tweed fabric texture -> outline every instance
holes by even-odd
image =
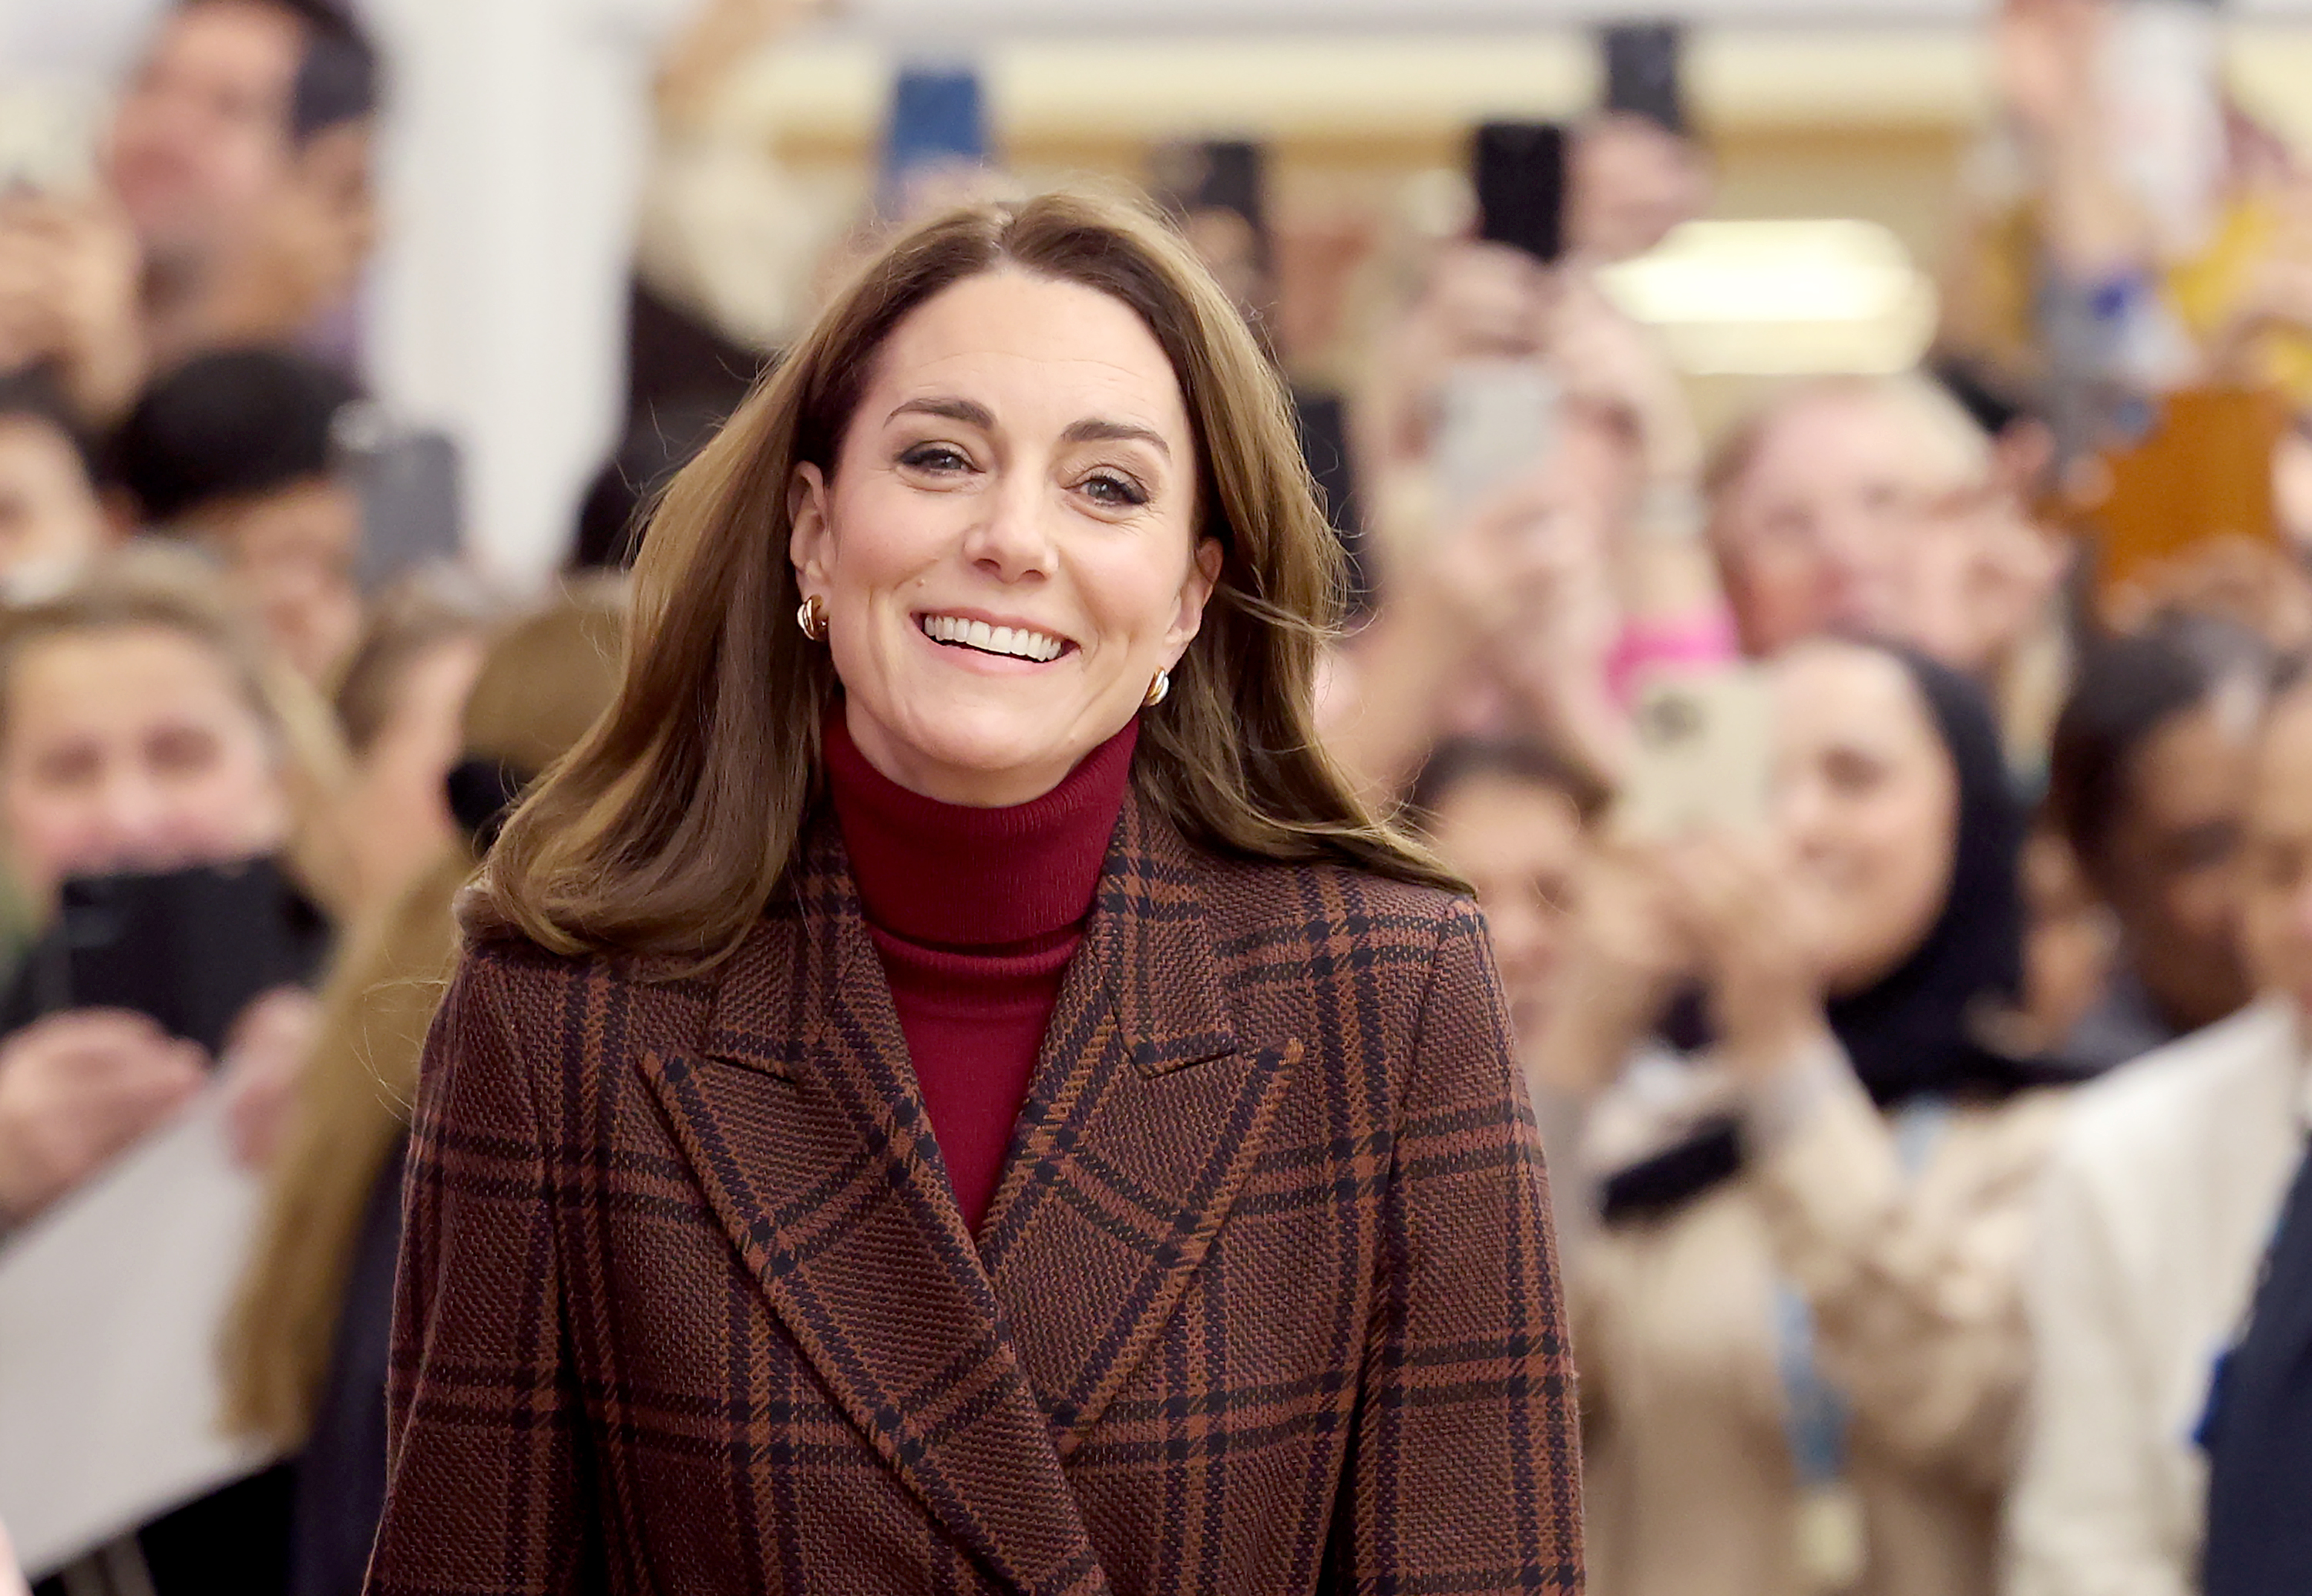
[[[1541,1163],[1480,918],[1466,901],[1332,866],[1223,862],[1127,801],[1080,954],[1065,978],[997,1193],[975,1237],[958,1215],[835,827],[821,818],[766,919],[717,973],[680,982],[497,943],[469,954],[435,1023],[422,1074],[395,1334],[389,1500],[368,1586],[378,1596],[513,1596],[548,1592],[1578,1592],[1582,1583],[1574,1393]]]

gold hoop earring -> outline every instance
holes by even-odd
[[[1143,698],[1143,707],[1153,708],[1162,704],[1169,697],[1171,682],[1169,670],[1163,670],[1157,673]]]
[[[796,622],[807,639],[814,643],[822,642],[827,635],[827,623],[822,601],[816,594],[804,597],[796,613]]]

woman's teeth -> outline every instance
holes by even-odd
[[[924,616],[918,621],[924,634],[936,642],[969,647],[981,652],[1044,662],[1055,659],[1067,646],[1062,639],[1025,628],[993,627],[983,621],[941,616]]]

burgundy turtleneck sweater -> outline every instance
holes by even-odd
[[[830,792],[868,927],[882,962],[923,1098],[966,1224],[975,1232],[993,1197],[1066,967],[1080,945],[1127,785],[1137,732],[1136,721],[1092,752],[1051,793],[1017,807],[982,809],[949,804],[911,793],[876,770],[857,749],[839,713],[830,715],[824,742]]]

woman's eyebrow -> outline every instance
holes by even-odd
[[[1099,418],[1086,418],[1072,425],[1062,434],[1064,442],[1071,443],[1099,442],[1136,441],[1150,444],[1169,460],[1171,452],[1168,441],[1158,432],[1142,425]]]
[[[995,421],[993,412],[978,402],[962,398],[932,397],[907,400],[894,408],[886,422],[906,414],[922,414],[950,420],[984,431],[994,431]]]

